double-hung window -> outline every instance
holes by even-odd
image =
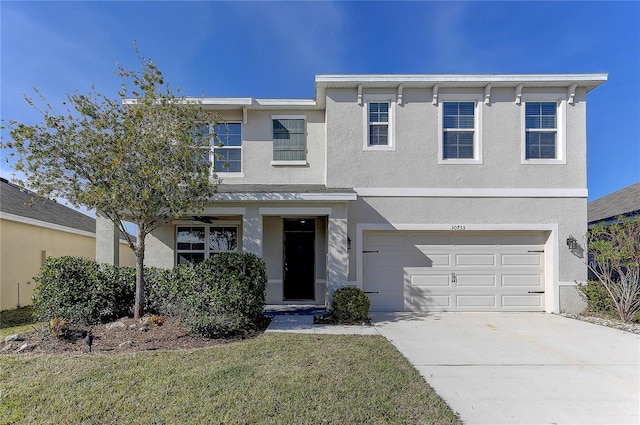
[[[565,132],[566,97],[564,95],[542,94],[523,94],[522,117],[522,164],[556,163],[566,163],[565,154],[566,145]]]
[[[478,100],[469,98],[452,97],[441,95],[442,101],[440,107],[439,164],[477,164],[482,163],[481,134],[481,104]]]
[[[303,115],[272,115],[273,131],[273,158],[272,165],[306,165],[306,128],[305,123],[306,117]]]
[[[238,235],[238,225],[227,225],[197,226],[178,226],[176,236],[176,244],[177,264],[200,262],[216,253],[230,251],[237,251]]]
[[[221,123],[214,126],[213,129],[215,136],[212,142],[213,148],[213,158],[212,162],[216,173],[242,173],[242,123]]]
[[[389,150],[394,148],[394,118],[395,96],[387,95],[364,95],[364,108],[365,112],[364,123],[365,128],[364,131],[365,136],[364,147],[365,150]]]

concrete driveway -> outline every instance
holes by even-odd
[[[466,424],[640,424],[640,336],[555,315],[540,313],[444,313],[421,314],[401,313],[372,313],[374,324],[379,333],[391,341]]]

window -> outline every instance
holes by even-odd
[[[369,146],[389,146],[389,141],[388,133],[389,127],[389,102],[371,102],[368,104],[369,110]]]
[[[233,251],[237,251],[238,233],[238,226],[232,225],[219,226],[177,226],[176,244],[177,264],[200,262],[218,252]]]
[[[273,126],[273,165],[306,165],[306,143],[305,120],[305,116],[272,116]]]
[[[474,125],[475,127],[474,112],[475,106],[473,102],[445,102],[443,106],[443,159],[468,159],[474,157]]]
[[[481,134],[481,117],[482,107],[477,96],[465,96],[444,94],[439,96],[442,101],[439,106],[439,164],[482,164]]]
[[[213,143],[213,159],[214,171],[218,173],[242,173],[242,127],[241,123],[222,123],[214,126],[213,129],[215,136]]]
[[[365,115],[364,120],[364,132],[365,136],[364,145],[364,150],[390,150],[394,149],[394,114],[395,96],[387,95],[364,95],[364,111]]]
[[[566,124],[565,120],[566,112],[566,97],[565,93],[559,94],[527,93],[522,96],[523,103],[522,108],[522,119],[521,164],[566,164],[565,154],[566,150]]]

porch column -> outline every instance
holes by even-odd
[[[118,266],[119,264],[119,230],[109,218],[97,211],[96,214],[96,236],[95,241],[96,245],[95,258],[97,262],[110,264]]]
[[[332,213],[328,218],[328,244],[327,267],[328,271],[327,280],[327,305],[330,305],[332,295],[335,290],[339,288],[347,285],[348,271],[347,205],[345,204],[333,206]]]
[[[263,230],[263,217],[259,213],[257,207],[247,207],[244,215],[243,216],[242,239],[243,243],[243,252],[249,252],[255,254],[260,257],[262,257],[262,250],[263,242],[262,244]]]

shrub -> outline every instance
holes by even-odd
[[[37,284],[33,299],[34,315],[38,320],[47,321],[52,318],[58,318],[65,321],[87,324],[102,323],[127,315],[133,303],[135,275],[135,269],[126,267],[120,268],[115,266],[97,263],[93,260],[79,257],[48,258],[39,273],[34,279]]]
[[[579,292],[587,304],[586,310],[590,312],[594,312],[609,313],[613,312],[612,300],[605,286],[599,281],[590,280],[585,283],[578,284],[578,288]]]
[[[195,265],[189,264],[183,264],[170,269],[145,268],[145,286],[146,312],[172,317],[182,317],[185,311],[188,307],[185,300],[189,291],[197,290],[198,283]]]
[[[361,289],[354,287],[343,287],[338,289],[333,293],[329,315],[334,319],[338,321],[369,321],[368,316],[370,304],[370,300]]]
[[[264,310],[266,281],[266,268],[263,260],[253,254],[245,253],[224,252],[192,267],[197,278],[192,278],[191,270],[179,271],[185,279],[184,293],[178,296],[188,306],[184,315],[184,319],[191,332],[208,337],[217,337],[238,334],[255,328],[262,316]]]

